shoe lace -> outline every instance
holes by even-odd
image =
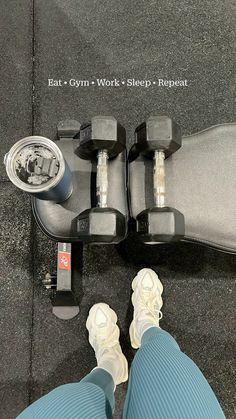
[[[142,293],[141,292],[140,297],[139,311],[148,311],[155,320],[158,318],[160,320],[161,320],[163,316],[162,312],[160,308],[160,302],[158,305],[158,302],[156,298],[156,295],[154,298],[150,299],[150,296],[144,295],[146,294]]]

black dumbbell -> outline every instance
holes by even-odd
[[[185,228],[184,215],[174,208],[167,207],[165,201],[165,159],[178,150],[181,146],[181,131],[179,126],[169,118],[164,116],[154,116],[149,118],[146,122],[137,127],[135,134],[135,143],[131,149],[129,158],[132,162],[141,154],[148,158],[154,159],[153,182],[154,207],[142,211],[136,218],[136,231],[145,243],[154,243],[178,241],[184,236]]]
[[[126,148],[126,135],[125,130],[117,121],[114,117],[106,116],[98,116],[92,118],[90,123],[82,125],[80,131],[80,144],[78,149],[78,153],[81,158],[88,160],[97,160],[96,192],[97,198],[97,206],[84,211],[77,217],[77,231],[79,235],[84,242],[107,243],[117,243],[124,239],[126,235],[127,226],[126,217],[118,209],[108,207],[108,160],[114,158]]]

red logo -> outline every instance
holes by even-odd
[[[58,257],[59,265],[59,269],[66,270],[70,270],[71,268],[71,254],[67,252],[59,252]]]

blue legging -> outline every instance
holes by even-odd
[[[135,357],[131,368],[128,389],[122,417],[124,419],[220,419],[226,418],[210,386],[199,369],[190,358],[183,353],[174,339],[170,334],[159,328],[154,327],[147,330],[142,337],[142,344]],[[111,375],[103,369],[96,368],[78,383],[66,384],[57,388],[31,405],[19,415],[17,419],[102,419],[112,418],[115,402],[113,390],[114,384]]]

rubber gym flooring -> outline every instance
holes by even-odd
[[[184,134],[192,133],[218,123],[235,121],[236,80],[235,75],[235,38],[236,8],[234,0],[201,1],[187,0],[130,1],[54,0],[1,0],[0,27],[0,90],[0,147],[1,159],[15,141],[31,134],[39,134],[54,139],[57,122],[67,117],[85,121],[95,114],[113,114],[126,128],[130,144],[135,126],[152,113],[170,115],[181,125]],[[56,267],[56,246],[40,232],[32,219],[29,199],[8,181],[3,163],[0,167],[0,216],[1,226],[0,259],[1,290],[0,297],[0,419],[14,418],[30,403],[60,384],[80,380],[95,364],[93,352],[88,343],[85,326],[86,316],[91,305],[102,300],[111,305],[117,312],[122,333],[122,346],[130,361],[135,353],[129,347],[128,328],[131,316],[130,297],[130,283],[138,269],[145,266],[151,267],[159,273],[165,288],[162,326],[176,337],[182,349],[199,365],[219,398],[227,418],[234,418],[235,370],[235,295],[236,257],[198,246],[183,244],[172,246],[143,246],[132,236],[118,246],[84,246],[83,263],[78,253],[77,268],[79,273],[76,284],[81,310],[79,317],[69,321],[61,321],[52,315],[49,294],[43,289],[41,282],[45,272]],[[188,88],[133,87],[101,88],[95,86],[75,88],[64,86],[60,88],[48,87],[48,78],[67,80],[73,78],[81,80],[116,77],[142,79],[188,79]],[[119,418],[127,385],[120,385],[116,391],[117,405],[115,417]]]

